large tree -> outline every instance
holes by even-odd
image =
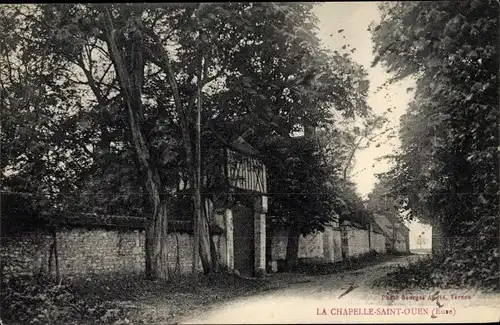
[[[135,210],[148,215],[147,240],[147,274],[152,277],[168,277],[165,240],[171,194],[177,186],[179,172],[185,174],[193,191],[195,238],[200,239],[200,252],[205,271],[214,270],[209,247],[208,221],[201,213],[202,134],[220,133],[220,122],[238,119],[246,126],[254,128],[261,139],[278,134],[289,136],[301,123],[315,124],[328,120],[331,105],[350,114],[357,108],[362,111],[366,87],[358,68],[346,57],[324,53],[313,31],[315,23],[310,4],[290,3],[276,4],[230,3],[226,4],[162,4],[86,5],[80,4],[31,6],[15,5],[2,7],[3,60],[8,60],[2,67],[2,105],[15,113],[2,130],[2,140],[11,149],[1,167],[16,171],[33,166],[16,148],[14,140],[23,128],[16,124],[34,115],[26,124],[32,137],[48,123],[51,128],[43,134],[56,134],[56,138],[44,138],[44,154],[51,155],[59,149],[62,156],[54,158],[54,165],[63,170],[59,179],[72,182],[70,188],[55,183],[56,191],[71,203],[68,193],[99,189],[104,185],[123,193],[122,200],[133,206],[143,206]],[[39,184],[43,185],[58,171],[45,169]],[[67,156],[69,147],[61,147],[54,139],[66,144],[79,156],[70,160]],[[107,200],[107,195],[86,195],[86,201]],[[26,79],[4,81],[20,71],[24,73]],[[25,100],[19,104],[5,96],[17,96]],[[48,119],[38,120],[42,111],[49,115]],[[23,91],[24,87],[33,87],[37,93]],[[79,162],[71,173],[72,161]],[[35,149],[26,148],[26,153],[35,153]],[[16,68],[24,63],[24,71]],[[73,172],[75,180],[67,178]],[[39,66],[28,66],[31,61]],[[198,244],[193,251],[198,254]]]
[[[340,172],[335,174],[327,163],[325,148],[321,148],[314,140],[301,137],[287,140],[281,139],[269,144],[265,149],[270,201],[269,215],[273,217],[269,221],[269,227],[283,227],[288,230],[288,238],[286,254],[287,269],[292,270],[297,267],[299,236],[307,234],[316,230],[323,230],[325,225],[335,220],[335,204],[338,199],[338,192],[334,186]]]
[[[61,77],[67,68],[66,62],[58,61],[50,52],[46,35],[30,22],[33,12],[33,7],[2,6],[0,13],[2,21],[0,32],[2,36],[0,71],[0,100],[2,119],[1,145],[2,191],[13,194],[28,195],[35,210],[42,210],[48,215],[59,214],[66,205],[64,197],[75,190],[81,180],[81,176],[91,170],[91,153],[87,146],[99,142],[99,136],[88,127],[83,126],[88,114],[81,105],[76,87],[67,87]]]

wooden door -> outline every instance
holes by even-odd
[[[233,210],[233,232],[234,254],[234,268],[239,271],[241,275],[249,276],[253,276],[254,272],[254,252],[255,246],[253,212],[253,208],[242,205],[237,205]]]

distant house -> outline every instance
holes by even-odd
[[[380,228],[384,233],[386,240],[386,248],[388,251],[392,251],[409,253],[409,229],[403,224],[401,220],[391,216],[378,214],[374,214],[373,219]]]

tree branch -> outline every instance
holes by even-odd
[[[8,73],[9,79],[11,83],[11,84],[15,84],[12,72],[12,66],[9,57],[8,53],[7,52],[4,56],[6,59],[7,64],[8,68]]]
[[[91,71],[86,69],[85,66],[84,62],[82,57],[80,56],[78,60],[78,65],[82,70],[87,78],[88,84],[95,96],[99,104],[103,109],[106,103],[102,95],[100,88],[96,83],[93,76]]]
[[[99,80],[98,82],[100,85],[103,81],[105,77],[110,70],[113,65],[112,64],[111,62],[105,70],[102,76]]]
[[[94,47],[100,51],[103,55],[111,60],[111,58],[108,52],[104,51],[106,50],[100,46],[96,44],[94,44]]]
[[[363,137],[360,137],[360,138],[356,143],[347,161],[343,171],[343,179],[346,180],[347,180],[347,171],[351,164],[356,151],[359,147],[360,144],[363,139]]]
[[[208,66],[207,61],[209,61],[208,58],[205,62],[203,77],[203,86],[215,80],[223,75],[226,71],[226,67],[229,61],[229,60],[227,57],[223,62],[221,67],[217,73],[211,77],[208,77]]]
[[[172,91],[172,94],[182,131],[183,136],[183,140],[188,162],[189,165],[194,166],[193,161],[191,143],[191,137],[189,133],[188,124],[186,118],[186,113],[183,106],[174,72],[167,52],[161,43],[158,36],[149,30],[145,30],[146,34],[153,40],[148,52],[150,61],[155,64],[166,73],[168,81]]]

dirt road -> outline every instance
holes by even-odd
[[[400,265],[405,265],[420,257],[418,256],[403,257],[387,262],[357,270],[344,273],[310,277],[307,283],[295,284],[287,288],[265,292],[249,297],[240,298],[216,307],[209,311],[191,315],[179,322],[185,324],[218,324],[231,323],[235,324],[262,323],[359,323],[388,322],[449,322],[494,321],[500,320],[500,301],[499,296],[486,296],[473,291],[441,290],[437,296],[437,301],[430,298],[437,290],[424,292],[414,290],[397,294],[378,289],[371,289],[371,283]]]

